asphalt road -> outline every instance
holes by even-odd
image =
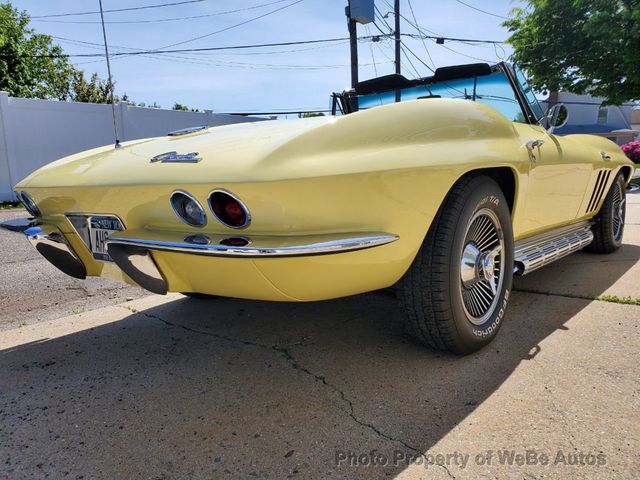
[[[498,340],[477,354],[462,358],[432,353],[413,343],[402,331],[396,299],[382,292],[336,300],[305,304],[255,302],[230,299],[194,300],[179,295],[149,296],[118,304],[120,299],[141,294],[135,289],[97,281],[93,298],[66,287],[80,284],[48,268],[23,245],[0,235],[3,311],[4,331],[0,333],[0,478],[147,478],[151,479],[220,478],[472,478],[529,479],[540,478],[627,479],[640,477],[640,379],[637,371],[640,354],[640,306],[592,300],[597,295],[640,298],[640,194],[630,194],[625,246],[612,256],[577,254],[519,280]],[[27,325],[17,326],[18,318],[29,314]],[[42,296],[47,284],[53,293]],[[87,310],[70,315],[71,308]]]
[[[139,298],[148,294],[142,289],[99,278],[92,278],[82,281],[66,276],[46,261],[22,236],[0,229],[0,296],[0,331],[62,317],[68,315],[124,302],[128,299]],[[15,218],[28,216],[27,211],[20,209],[0,210],[0,222]]]

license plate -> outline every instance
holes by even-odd
[[[124,229],[121,222],[117,217],[109,216],[92,216],[89,220],[89,232],[90,248],[94,259],[106,262],[113,262],[107,251],[107,246],[106,242],[110,235],[116,232],[122,231]]]

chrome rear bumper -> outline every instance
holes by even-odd
[[[42,255],[52,264],[63,272],[72,277],[80,279],[85,279],[87,275],[86,268],[62,233],[54,227],[49,228],[51,230],[48,234],[37,221],[30,219],[18,219],[0,224],[0,227],[13,232],[24,234],[35,248]]]
[[[185,235],[180,233],[143,230],[141,231],[123,231],[113,235],[107,241],[109,252],[116,245],[123,247],[133,247],[150,250],[166,251],[199,255],[230,257],[251,257],[255,258],[324,255],[371,248],[396,241],[399,236],[385,233],[352,233],[280,236],[261,235],[248,237],[244,236],[214,235]]]
[[[378,233],[368,234],[361,233],[295,236],[284,237],[272,236],[233,237],[218,235],[187,235],[169,232],[144,231],[124,231],[114,235],[108,239],[107,246],[109,254],[116,264],[132,279],[142,287],[154,293],[163,294],[167,293],[167,283],[149,252],[156,251],[219,257],[267,258],[324,255],[365,249],[390,243],[398,239],[396,235]]]
[[[177,232],[165,232],[146,230],[127,230],[113,234],[106,242],[109,255],[119,268],[141,287],[158,294],[167,294],[168,284],[152,255],[154,251],[213,257],[240,258],[256,258],[299,257],[334,254],[362,250],[387,244],[399,240],[397,235],[382,233],[352,233],[280,236],[260,235],[248,237],[221,235],[187,235]],[[84,279],[87,275],[87,269],[64,235],[53,225],[41,225],[36,220],[21,219],[0,224],[1,228],[24,234],[39,252],[51,263],[63,272],[75,278]],[[88,240],[81,237],[86,244]]]

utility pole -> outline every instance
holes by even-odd
[[[375,7],[374,0],[348,0],[348,6],[344,9],[348,20],[348,27],[350,38],[351,64],[351,87],[355,88],[358,82],[358,50],[357,23],[366,24],[373,22],[375,18]]]
[[[395,30],[394,32],[395,42],[395,74],[401,74],[401,47],[400,24],[400,0],[395,0],[394,3]]]
[[[400,0],[394,0],[394,10],[395,26],[394,30],[395,50],[395,73],[399,75],[401,74],[401,47],[400,24]],[[395,101],[400,103],[401,99],[401,93],[399,89],[395,93]]]
[[[350,5],[346,7],[347,12],[346,12],[348,20],[348,27],[350,39],[351,68],[351,87],[354,89],[358,82],[358,55],[357,32],[357,21],[351,16],[350,9]]]

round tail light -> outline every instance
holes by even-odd
[[[28,212],[30,214],[34,217],[40,217],[41,213],[37,205],[33,200],[26,192],[22,191],[19,195],[19,199],[25,208]]]
[[[201,227],[207,224],[206,214],[204,209],[196,199],[186,192],[182,191],[176,191],[171,196],[170,200],[174,211],[179,218],[190,226]]]
[[[226,191],[220,190],[214,190],[209,197],[209,203],[211,210],[217,219],[226,226],[237,229],[246,228],[250,223],[251,217],[245,205],[238,198]]]

